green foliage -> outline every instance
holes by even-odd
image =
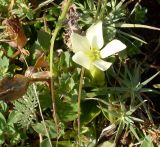
[[[8,61],[7,57],[3,56],[3,52],[0,51],[0,80],[5,76],[6,76],[9,64],[9,59]]]
[[[1,7],[0,12],[1,13],[5,14],[7,12],[7,8],[9,1],[10,0],[0,0],[0,9]]]
[[[0,2],[2,6],[8,6],[6,5],[10,2],[7,0],[1,0]]]
[[[154,128],[159,128],[159,125],[153,123],[159,121],[159,117],[158,112],[155,117],[152,111],[156,112],[152,98],[159,97],[159,82],[154,79],[159,78],[159,60],[155,58],[153,64],[149,54],[152,54],[152,50],[159,58],[159,52],[153,47],[149,49],[151,42],[157,42],[158,39],[150,42],[145,42],[143,34],[144,29],[150,29],[158,31],[160,30],[154,27],[143,25],[146,21],[152,22],[148,18],[149,9],[137,1],[113,0],[101,0],[97,1],[89,0],[84,1],[78,0],[73,1],[69,10],[66,10],[68,0],[63,2],[50,0],[18,0],[14,1],[4,0],[0,0],[0,8],[1,22],[13,15],[17,15],[24,29],[24,32],[28,39],[24,48],[28,50],[30,54],[28,57],[22,52],[15,56],[15,52],[20,49],[12,47],[8,43],[15,41],[19,34],[19,29],[14,21],[9,23],[9,26],[0,25],[0,80],[10,74],[14,76],[20,74],[28,76],[29,84],[27,91],[21,98],[7,103],[0,101],[0,146],[39,146],[46,147],[57,146],[62,147],[79,146],[90,147],[95,146],[99,147],[130,146],[138,144],[143,147],[158,146],[159,135],[156,140],[153,134],[160,133]],[[82,78],[81,75],[81,68],[74,63],[72,59],[72,50],[70,36],[72,31],[85,36],[86,29],[99,20],[103,21],[103,29],[104,45],[114,39],[119,39],[128,46],[126,50],[103,60],[115,63],[105,72],[101,71],[95,75],[95,79],[91,78],[86,69]],[[3,101],[3,95],[7,94],[12,98],[12,93],[9,93],[17,86],[14,82],[13,87],[9,87],[2,91],[4,85],[0,85],[0,97]],[[138,34],[135,28],[143,28],[142,35]],[[13,32],[7,33],[6,27],[12,27]],[[39,75],[39,72],[44,73],[36,79],[33,75]],[[17,36],[13,39],[10,35],[15,32]],[[27,75],[28,69],[32,69],[30,75]],[[100,84],[96,82],[101,80]],[[41,58],[43,54],[45,58]],[[45,74],[46,70],[49,74]],[[48,72],[53,70],[53,73]]]
[[[36,121],[36,108],[38,105],[35,93],[33,86],[30,86],[28,89],[27,93],[23,96],[23,98],[18,100],[14,102],[14,114],[12,115],[17,115],[13,117],[16,117],[17,121],[17,122],[20,126],[20,127],[24,128],[28,128],[29,126],[30,125]]]
[[[93,101],[84,101],[86,102],[82,102],[81,107],[82,111],[81,112],[81,123],[82,125],[86,125],[93,121],[93,119],[97,117],[100,113],[101,112],[99,108],[97,107],[97,103]]]
[[[145,136],[145,137],[142,143],[141,147],[154,147],[154,145],[153,144],[150,136]]]
[[[8,142],[12,145],[15,145],[19,143],[21,139],[21,135],[15,126],[14,123],[17,122],[17,114],[16,114],[13,112],[10,113],[7,120],[5,117],[5,113],[7,112],[6,105],[7,107],[6,103],[5,103],[1,101],[1,107],[3,112],[4,113],[0,112],[0,145],[5,144],[3,143]]]
[[[47,33],[43,31],[38,31],[38,35],[37,40],[38,38],[38,44],[43,48],[41,49],[45,49],[48,50],[50,46],[50,40],[51,36]]]
[[[144,23],[146,21],[147,17],[146,18],[147,9],[146,8],[141,6],[142,5],[138,5],[135,9],[135,14],[134,12],[135,18],[134,20],[137,22],[135,23]]]
[[[66,102],[60,101],[57,102],[57,106],[58,112],[56,113],[58,113],[60,118],[62,122],[66,122],[75,120],[77,117],[77,104],[65,101]],[[65,100],[67,97],[64,97]]]
[[[54,121],[48,120],[47,121],[46,119],[45,124],[47,127],[47,129],[51,138],[56,138],[57,134],[56,132],[55,125],[53,122]],[[42,121],[41,123],[37,123],[31,126],[33,127],[33,128],[37,133],[42,135],[43,136],[47,136],[44,124],[43,123]]]

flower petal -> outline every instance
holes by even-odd
[[[126,48],[126,45],[121,42],[120,40],[115,39],[113,40],[106,45],[100,52],[100,54],[101,58],[105,58],[113,54],[123,50]]]
[[[86,31],[86,36],[89,42],[91,47],[93,48],[100,49],[102,48],[104,43],[103,38],[102,25],[102,21],[98,22],[97,24],[95,24],[88,28],[87,33]]]
[[[73,61],[78,64],[82,66],[87,69],[90,69],[91,61],[89,57],[88,59],[88,55],[87,57],[82,51],[80,51],[76,53],[75,54],[72,58]]]
[[[86,37],[84,36],[82,36],[76,33],[72,32],[71,37],[71,41],[73,53],[74,51],[75,53],[79,51],[84,51],[82,52],[89,51],[90,50],[90,46],[88,41]]]
[[[98,68],[103,71],[107,70],[112,64],[111,62],[107,62],[103,60],[99,59],[101,60],[97,60],[92,63]]]

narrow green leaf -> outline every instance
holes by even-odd
[[[126,0],[121,0],[116,6],[115,10],[116,10],[120,9],[125,1]]]
[[[139,105],[138,103],[138,105],[133,107],[132,109],[127,112],[126,111],[126,115],[130,115],[135,112],[139,107],[140,109],[140,106],[144,104],[147,100],[142,101]]]
[[[135,121],[138,122],[145,122],[143,120],[135,117],[129,116],[129,118],[135,122]]]
[[[141,83],[141,85],[145,86],[147,84],[157,76],[159,75],[160,71],[158,71],[158,72],[148,79]]]
[[[85,100],[95,100],[104,104],[108,106],[109,105],[111,105],[109,103],[99,98],[85,98]]]
[[[146,44],[148,43],[143,40],[135,36],[128,33],[126,33],[122,31],[118,30],[119,33],[127,36],[128,37],[129,37],[138,41],[142,43]]]
[[[118,141],[121,135],[123,130],[124,130],[125,125],[123,121],[121,121],[118,127],[117,131],[114,142],[116,144]]]
[[[140,141],[140,139],[137,133],[135,127],[134,129],[132,125],[131,124],[129,128],[138,141]]]
[[[122,28],[142,28],[147,29],[156,30],[160,31],[160,28],[149,26],[148,25],[136,24],[122,23],[117,23],[112,25],[115,27]]]

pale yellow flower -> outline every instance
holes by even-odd
[[[96,24],[95,24],[88,28],[87,33],[86,31],[86,36],[82,36],[78,34],[73,32],[71,35],[71,37],[72,51],[75,53],[72,58],[74,62],[80,65],[89,70],[93,69],[93,66],[95,66],[99,69],[103,71],[107,70],[112,64],[111,62],[108,62],[104,60],[103,59],[107,57],[125,49],[126,47],[125,43],[124,45],[120,40],[115,39],[110,42],[105,46],[104,45],[103,35],[102,28],[102,23],[101,21]]]

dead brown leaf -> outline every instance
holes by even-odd
[[[23,96],[26,92],[29,85],[29,80],[30,82],[29,78],[28,78],[23,75],[20,75],[18,74],[13,77],[7,77],[1,80],[0,83],[0,100],[4,100],[6,102],[17,99]]]
[[[28,55],[29,53],[28,51],[23,48],[26,44],[27,42],[27,38],[24,33],[22,26],[19,19],[15,14],[14,16],[11,17],[13,18],[6,19],[1,23],[6,26],[6,31],[5,31],[7,35],[9,38],[8,44],[14,48],[16,48],[22,52],[23,54]]]

